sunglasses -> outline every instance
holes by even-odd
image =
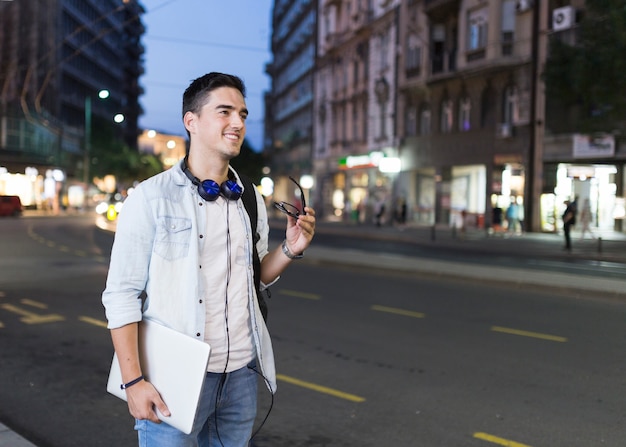
[[[280,211],[296,219],[297,219],[299,215],[306,215],[304,208],[306,207],[306,203],[303,189],[298,183],[295,179],[290,176],[289,179],[297,186],[300,191],[301,198],[302,210],[298,209],[296,206],[286,202],[274,202],[274,207]]]

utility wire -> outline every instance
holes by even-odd
[[[266,53],[270,51],[265,48],[248,46],[242,45],[232,45],[220,43],[177,38],[172,37],[160,36],[155,36],[147,34],[143,37],[149,40],[155,40],[168,42],[173,43],[179,43],[193,45],[215,47],[228,48],[245,51],[259,52]]]

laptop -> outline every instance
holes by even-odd
[[[144,319],[139,324],[139,348],[142,371],[147,380],[155,386],[171,413],[171,417],[166,417],[157,410],[157,414],[160,420],[187,434],[191,432],[205,377],[210,353],[210,345],[166,327],[148,319]],[[114,355],[107,385],[107,391],[120,399],[127,400],[126,391],[120,388],[122,381],[120,369],[116,353]]]

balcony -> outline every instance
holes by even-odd
[[[456,16],[459,10],[460,6],[460,0],[425,0],[424,5],[424,12],[432,19],[438,21],[450,16]]]

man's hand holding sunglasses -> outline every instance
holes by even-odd
[[[279,210],[288,216],[288,223],[286,233],[286,238],[282,246],[283,253],[292,259],[296,259],[301,258],[304,251],[309,246],[315,231],[315,210],[307,206],[306,203],[303,189],[294,178],[288,177],[300,190],[302,209],[300,209],[294,205],[284,202],[278,202],[274,203],[275,208]]]

